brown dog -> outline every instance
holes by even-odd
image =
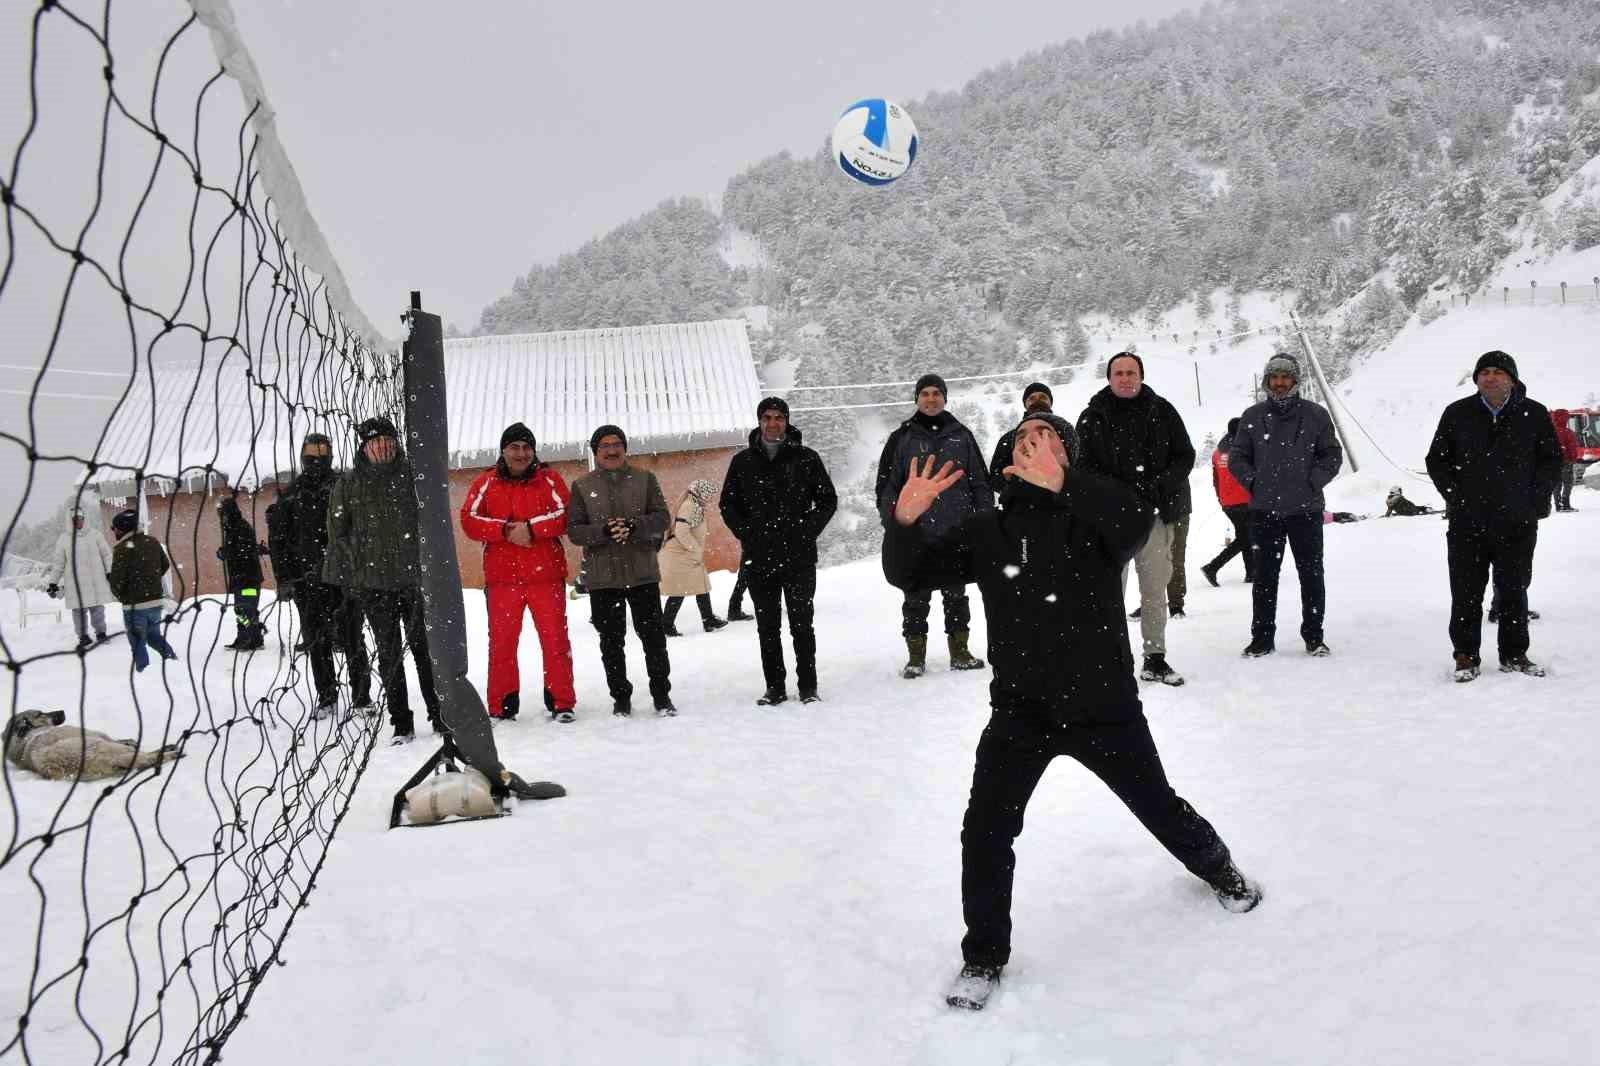
[[[143,770],[180,756],[174,745],[151,752],[140,752],[135,740],[116,740],[103,733],[65,725],[66,713],[29,710],[12,716],[4,728],[4,746],[7,759],[16,766],[30,770],[48,779],[93,780],[124,775],[130,771]]]

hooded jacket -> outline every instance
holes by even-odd
[[[68,515],[66,528],[58,538],[52,554],[48,582],[60,586],[66,605],[76,610],[117,601],[108,578],[113,565],[112,551],[89,511],[84,511],[84,527],[81,531],[74,529],[72,515]]]
[[[230,593],[237,593],[245,589],[260,588],[263,579],[259,546],[254,527],[246,520],[234,499],[225,498],[219,510],[221,529],[221,543],[216,556],[222,561],[227,588]]]
[[[939,542],[972,515],[995,509],[995,494],[990,486],[984,457],[971,431],[947,410],[931,419],[917,411],[888,437],[881,454],[876,481],[876,496],[880,517],[887,531],[894,525],[893,510],[907,478],[912,459],[933,456],[935,473],[948,460],[965,475],[954,487],[942,494],[918,522],[932,541]],[[971,569],[967,563],[952,557],[944,566],[931,566],[927,573],[935,588],[954,583],[957,574]],[[965,550],[952,542],[947,546],[959,554]]]
[[[595,469],[573,483],[568,517],[567,538],[583,549],[585,582],[589,590],[625,589],[660,581],[657,553],[672,520],[656,474],[624,464],[619,470]],[[610,518],[632,519],[634,527],[627,542],[616,543],[608,532],[607,523]]]
[[[1162,522],[1173,523],[1190,514],[1193,507],[1189,481],[1197,456],[1178,410],[1146,384],[1134,398],[1120,399],[1108,385],[1094,394],[1076,424],[1080,453],[1074,459],[1075,466],[1111,477],[1132,488],[1141,498],[1155,506]]]
[[[1549,412],[1518,387],[1495,416],[1476,392],[1445,407],[1426,457],[1427,472],[1444,500],[1451,527],[1494,532],[1510,531],[1534,522],[1550,513],[1554,488],[1560,476],[1561,453]]]
[[[1228,470],[1250,494],[1250,510],[1285,515],[1326,511],[1323,489],[1341,469],[1343,453],[1327,410],[1318,404],[1295,394],[1285,406],[1270,399],[1249,407],[1240,417],[1240,425],[1229,449]]]
[[[1233,475],[1229,467],[1230,458],[1229,453],[1232,442],[1232,434],[1226,434],[1218,444],[1211,457],[1213,485],[1219,504],[1224,510],[1238,506],[1249,506],[1250,494]]]
[[[760,582],[774,580],[798,568],[817,566],[817,541],[837,509],[837,493],[819,453],[802,444],[802,432],[791,424],[775,454],[769,459],[758,428],[749,434],[747,448],[733,455],[718,503],[724,521],[740,542],[748,579]]]
[[[536,462],[523,478],[512,477],[503,460],[477,477],[469,487],[459,513],[461,527],[468,537],[482,543],[485,587],[530,585],[541,582],[562,582],[568,574],[565,555],[560,538],[567,532],[570,492],[563,478],[552,466]],[[533,538],[529,546],[518,545],[506,538],[511,526],[525,523]]]
[[[387,464],[374,464],[358,449],[353,467],[336,481],[329,492],[326,521],[327,538],[321,581],[354,589],[395,590],[418,587],[420,575],[418,543],[418,507],[413,486],[414,471],[404,452],[397,447],[395,458]]]
[[[1123,604],[1122,570],[1146,541],[1156,518],[1154,507],[1120,482],[1071,467],[1058,494],[1014,478],[1002,491],[1002,508],[973,515],[936,540],[921,522],[908,528],[893,522],[886,532],[883,566],[888,582],[906,590],[928,587],[930,561],[963,558],[969,566],[960,579],[976,582],[983,597],[989,641],[987,655],[993,667],[992,700],[1019,703],[1062,723],[1120,722],[1137,720],[1141,713]]]
[[[131,608],[151,606],[161,603],[165,595],[162,579],[169,569],[167,554],[159,542],[145,533],[136,531],[123,537],[112,551],[113,561],[110,578],[110,585],[117,600],[125,607]]]
[[[279,586],[305,579],[320,581],[328,544],[327,513],[331,492],[343,472],[331,470],[321,473],[303,472],[276,502],[267,508],[268,546],[274,574]]]
[[[1570,427],[1571,412],[1566,409],[1555,409],[1550,412],[1556,436],[1561,451],[1563,463],[1575,463],[1581,461],[1581,447],[1576,434]]]

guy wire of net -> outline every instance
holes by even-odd
[[[0,32],[26,61],[4,87],[0,195],[5,231],[0,283],[0,335],[30,374],[0,427],[0,450],[21,474],[0,515],[0,647],[9,675],[0,885],[7,949],[0,964],[0,998],[13,1023],[0,1032],[0,1060],[50,1064],[216,1062],[260,983],[276,965],[366,767],[385,701],[374,677],[371,708],[354,706],[353,640],[367,646],[353,598],[285,596],[280,553],[266,554],[267,508],[301,490],[300,445],[308,432],[328,436],[336,472],[354,462],[354,425],[379,413],[401,422],[399,354],[374,350],[337,310],[326,280],[289,244],[282,200],[262,182],[261,106],[221,70],[202,16],[214,1],[104,0],[97,9],[51,1],[7,14]],[[158,548],[127,557],[153,575],[164,561],[156,626],[173,657],[150,642],[143,670],[108,574],[147,535]],[[27,509],[58,503],[59,537],[42,558],[13,558]],[[316,689],[306,648],[330,650],[337,673],[336,710]],[[124,509],[136,510],[138,533],[124,534],[110,519]],[[225,538],[218,503],[238,503]],[[84,377],[111,387],[83,397]],[[57,622],[29,622],[55,607]]]

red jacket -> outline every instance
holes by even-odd
[[[1581,459],[1581,448],[1576,434],[1570,427],[1570,410],[1556,409],[1550,412],[1556,435],[1564,463],[1575,463]]]
[[[1214,488],[1220,505],[1224,508],[1248,505],[1251,499],[1250,494],[1228,469],[1229,448],[1220,443],[1213,453],[1211,459]]]
[[[483,472],[469,488],[459,515],[463,530],[470,538],[484,543],[484,573],[486,586],[521,585],[564,580],[567,574],[565,555],[560,539],[567,529],[570,492],[562,477],[551,467],[540,463],[523,479],[513,479],[498,465]],[[527,548],[510,542],[506,536],[509,526],[526,521],[534,539]]]

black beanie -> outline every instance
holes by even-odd
[[[1229,419],[1227,426],[1227,434],[1231,436],[1236,434],[1241,420],[1238,416]]]
[[[111,524],[112,529],[119,538],[130,534],[136,530],[138,525],[138,512],[132,508],[119,511],[112,519]]]
[[[1025,404],[1028,397],[1036,392],[1040,392],[1044,393],[1053,405],[1053,395],[1050,389],[1046,384],[1039,382],[1034,382],[1026,385],[1022,392],[1022,399]]]
[[[1064,418],[1049,412],[1031,412],[1023,417],[1018,426],[1018,430],[1029,421],[1043,421],[1049,424],[1055,431],[1062,442],[1070,458],[1076,453],[1078,441],[1075,431],[1071,423]]]
[[[530,449],[536,449],[536,440],[534,434],[524,423],[516,422],[506,428],[500,437],[500,447],[502,451],[511,443],[519,441],[526,443]]]
[[[938,374],[930,373],[924,375],[917,380],[913,396],[915,400],[925,388],[932,387],[937,388],[948,402],[948,390],[945,380]]]
[[[1145,369],[1141,358],[1135,353],[1127,351],[1123,351],[1114,355],[1107,361],[1106,368],[1106,376],[1108,381],[1110,378],[1112,365],[1116,360],[1124,357],[1133,359],[1139,367],[1141,382],[1145,375]]]
[[[757,418],[760,419],[764,413],[770,410],[776,410],[782,414],[787,422],[790,416],[789,407],[783,399],[775,396],[769,396],[760,401],[757,408]]]
[[[1479,374],[1485,368],[1496,368],[1504,371],[1516,382],[1520,381],[1515,361],[1512,356],[1501,350],[1492,350],[1481,355],[1478,359],[1473,372],[1473,379],[1475,383]]]
[[[307,434],[303,440],[302,445],[302,450],[308,446],[327,446],[332,449],[332,441],[327,435],[317,432],[313,432]]]
[[[360,423],[356,428],[356,432],[359,442],[363,445],[375,439],[386,436],[398,439],[399,435],[394,423],[388,418],[384,416],[375,416]]]
[[[607,436],[616,436],[620,438],[626,451],[627,447],[627,437],[623,430],[616,425],[606,424],[597,428],[591,436],[589,444],[592,453],[597,453],[600,441]]]

